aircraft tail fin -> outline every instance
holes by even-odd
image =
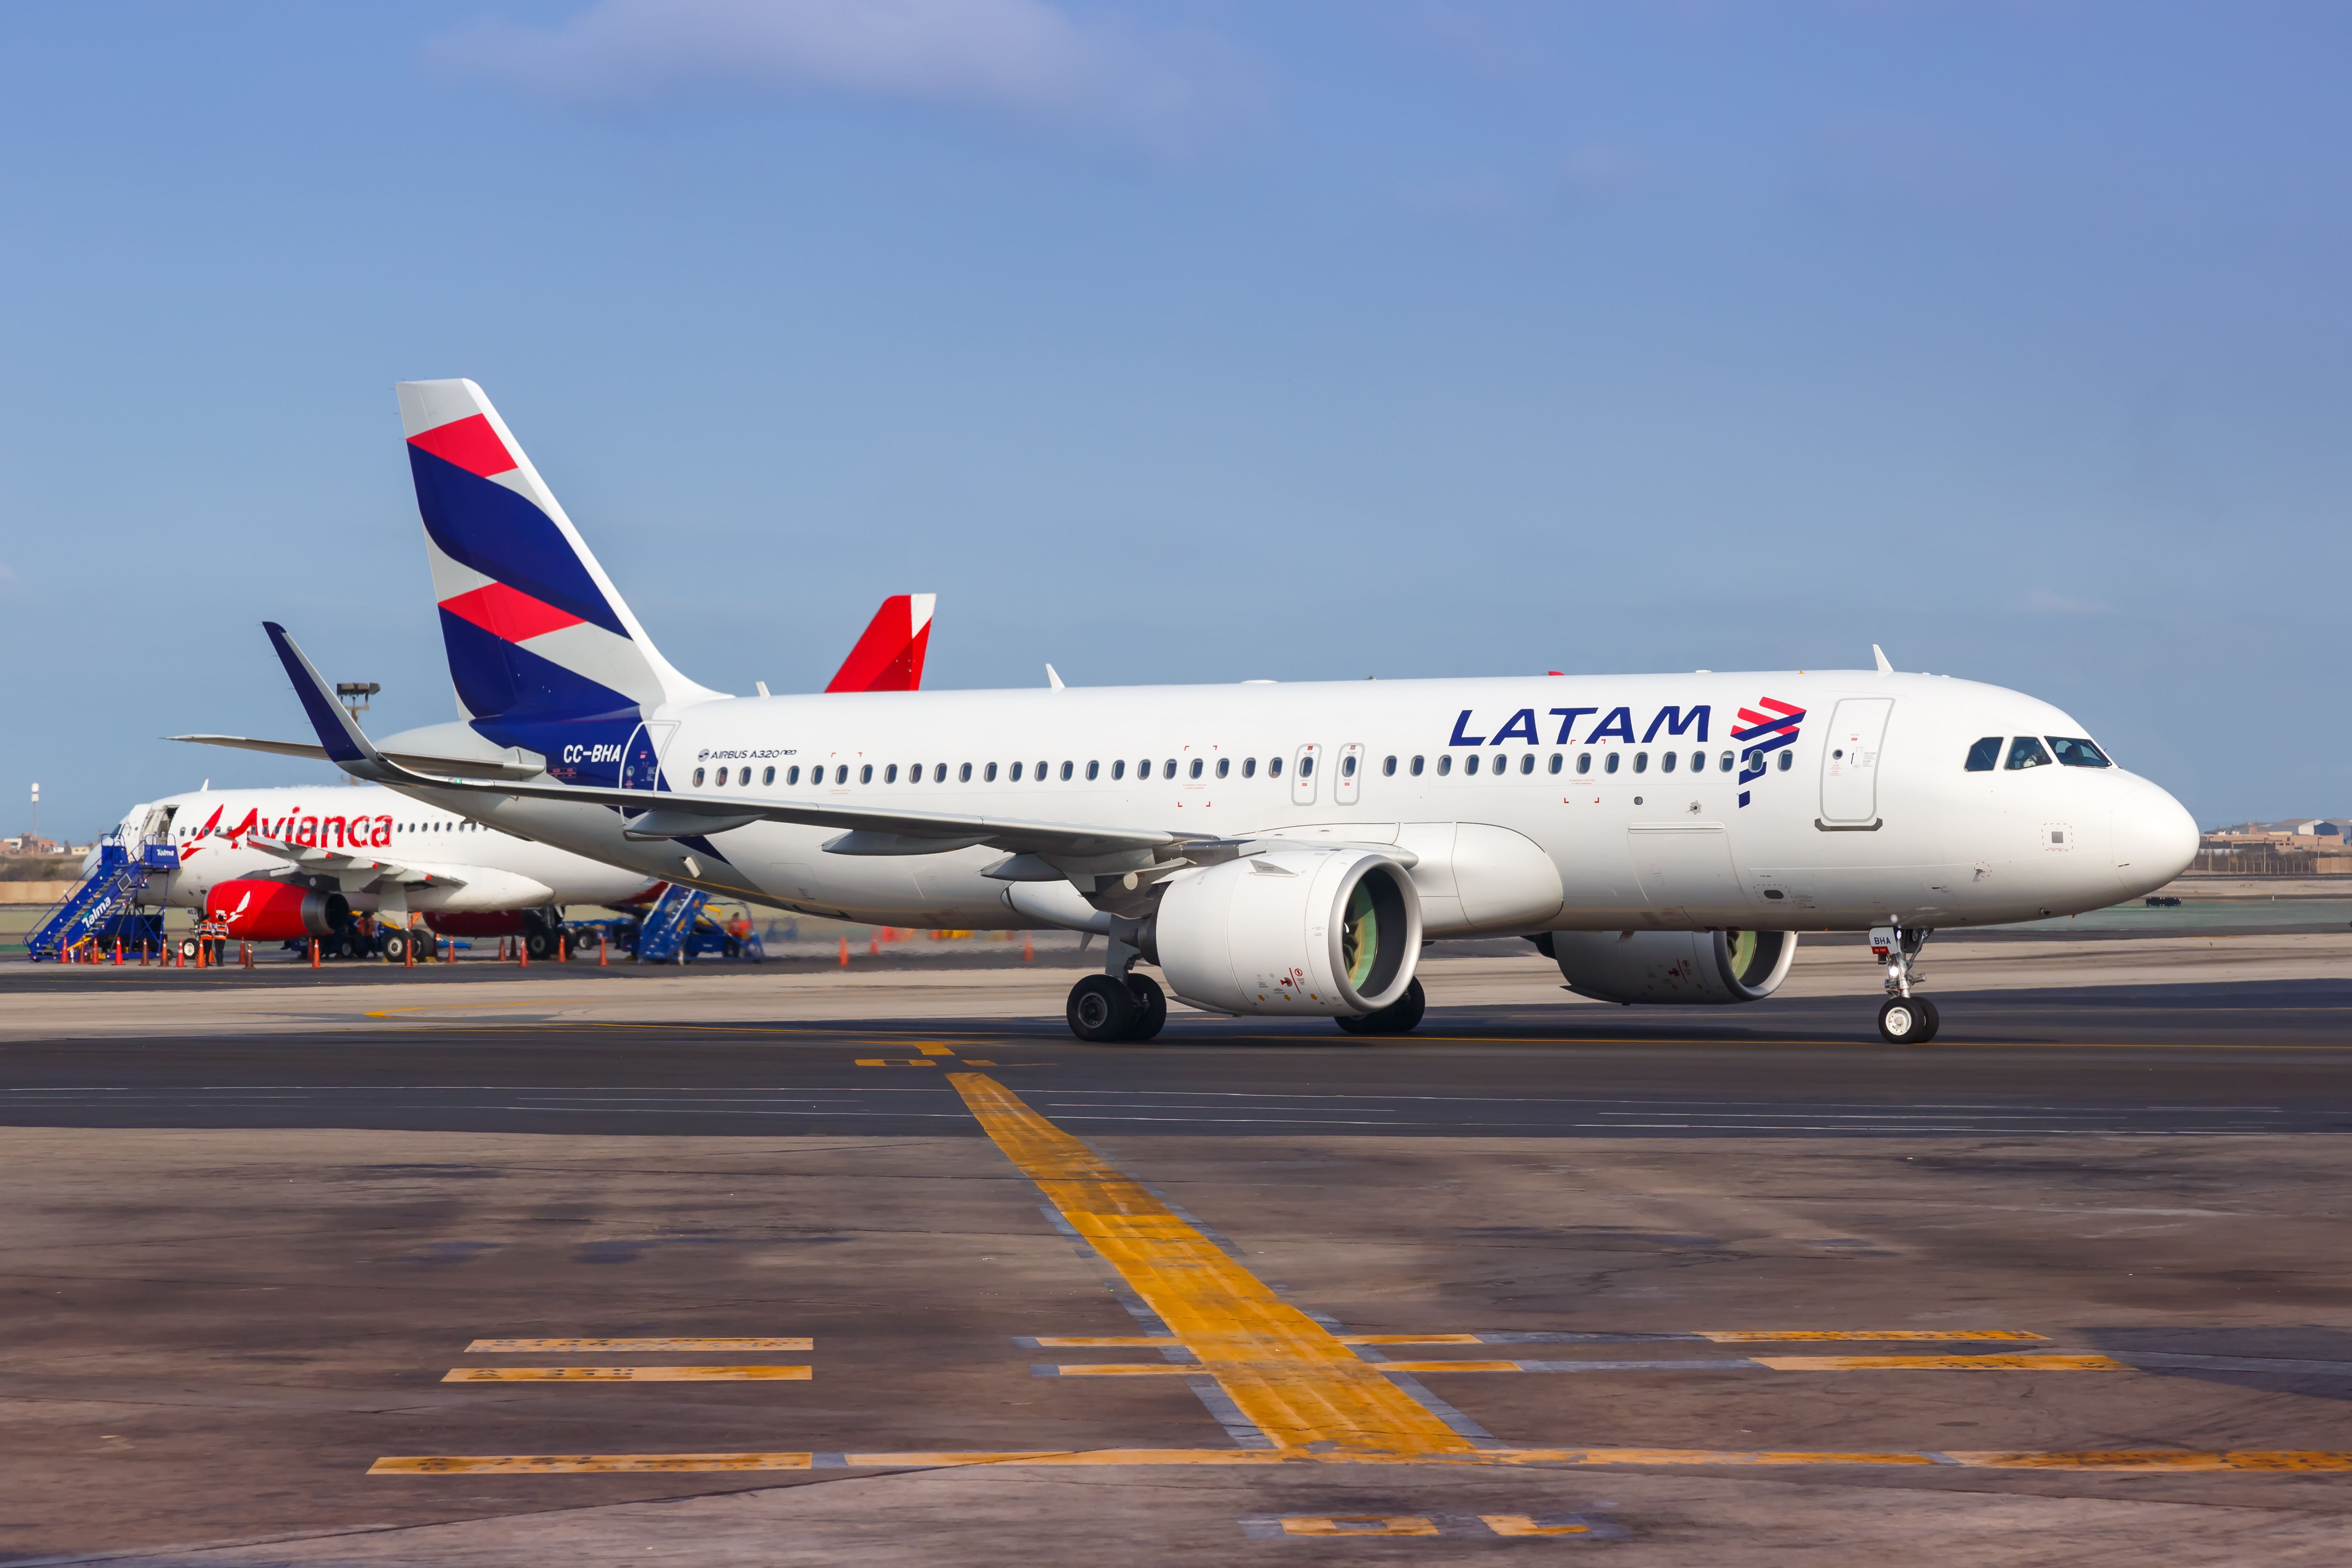
[[[932,594],[897,595],[886,599],[825,689],[829,692],[870,692],[919,689],[937,595]]]
[[[658,652],[488,399],[472,380],[399,383],[397,393],[453,683],[463,717],[493,739],[517,727],[653,710],[661,703],[719,696],[677,672]]]

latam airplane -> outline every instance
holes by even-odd
[[[149,885],[152,902],[201,909],[236,940],[322,939],[333,956],[357,956],[369,948],[394,963],[409,956],[404,929],[391,930],[373,945],[355,942],[346,922],[352,910],[372,910],[386,927],[405,928],[412,911],[453,935],[520,935],[534,958],[553,956],[557,910],[575,903],[618,907],[656,895],[663,879],[538,842],[409,798],[384,787],[214,791],[207,787],[133,806],[117,829],[126,844],[167,843],[178,849],[178,868]],[[828,693],[919,690],[937,595],[897,595],[885,600],[826,688]],[[243,742],[246,748],[320,759],[324,749],[307,742]],[[470,770],[494,776],[536,776],[539,769],[488,761]]]
[[[628,868],[785,908],[908,926],[1065,926],[1108,936],[1106,972],[1077,982],[1066,1014],[1083,1039],[1150,1038],[1175,998],[1222,1015],[1325,1015],[1353,1033],[1408,1031],[1423,1007],[1416,963],[1429,939],[1527,935],[1557,963],[1571,992],[1625,1004],[1740,1004],[1769,996],[1789,972],[1800,931],[1868,930],[1886,973],[1878,1028],[1893,1043],[1931,1039],[1938,1013],[1916,990],[1919,951],[1933,931],[2080,912],[2150,891],[2188,867],[2198,840],[2189,815],[2161,788],[2114,763],[2076,719],[2037,698],[1966,680],[1877,669],[1048,689],[728,699],[679,675],[653,645],[480,388],[459,379],[397,389],[461,721],[373,743],[279,626],[267,626],[328,758],[420,801]],[[528,777],[464,777],[466,758],[537,769]]]

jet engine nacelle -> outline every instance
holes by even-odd
[[[1550,951],[1572,993],[1602,1000],[1628,1004],[1723,1005],[1758,1001],[1778,989],[1790,967],[1797,947],[1797,934],[1790,931],[1717,931],[1549,932]]]
[[[341,892],[321,892],[292,884],[266,879],[243,879],[219,882],[208,891],[205,907],[205,921],[225,923],[232,940],[275,941],[329,935],[341,929],[350,917],[350,904]]]
[[[1143,943],[1178,998],[1195,1006],[1228,1014],[1340,1016],[1373,1013],[1402,997],[1414,976],[1423,935],[1419,898],[1412,879],[1395,860],[1360,850],[1336,848],[1263,852],[1171,879]]]

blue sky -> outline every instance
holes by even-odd
[[[2342,550],[2352,498],[2352,13],[2322,5],[2012,4],[1050,4],[1045,0],[422,0],[406,5],[17,4],[0,10],[5,399],[0,410],[0,647],[10,828],[38,777],[45,827],[90,835],[134,801],[200,782],[301,783],[322,770],[157,742],[175,730],[303,732],[256,624],[284,619],[333,678],[380,680],[379,731],[453,716],[390,383],[462,374],[484,384],[671,659],[722,689],[821,685],[883,594],[939,592],[931,685],[1034,685],[1050,658],[1072,683],[1864,665],[1874,640],[1902,667],[1986,679],[2049,697],[2210,823],[2352,806],[2335,699],[2344,685]]]

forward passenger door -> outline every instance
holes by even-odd
[[[1875,786],[1885,733],[1893,704],[1893,699],[1843,699],[1836,708],[1824,746],[1821,781],[1821,822],[1827,826],[1876,826]]]

